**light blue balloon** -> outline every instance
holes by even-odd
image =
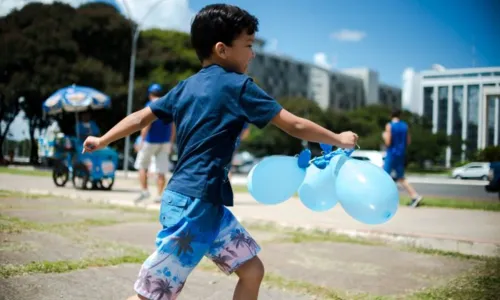
[[[330,162],[330,164],[324,169],[319,169],[312,163],[307,169],[306,176],[303,183],[299,188],[298,192],[299,198],[304,205],[311,210],[319,212],[326,211],[333,208],[337,203],[337,197],[335,191],[336,174],[332,170],[336,165],[340,157],[335,156]]]
[[[347,158],[341,167],[332,171],[337,172],[336,187],[336,192],[338,200],[348,215],[361,222],[367,224],[380,224],[385,223],[394,217],[399,205],[399,195],[397,187],[390,175],[386,173],[383,169],[369,162]]]
[[[276,155],[265,158],[253,167],[248,175],[247,187],[250,193],[256,201],[265,204],[277,204],[285,201],[292,197],[297,191],[299,187],[302,183],[306,175],[306,170],[298,167],[298,158],[289,156]]]

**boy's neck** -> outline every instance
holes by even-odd
[[[397,122],[401,119],[395,117],[393,119],[392,117],[392,122]]]
[[[230,69],[229,66],[227,66],[225,62],[220,60],[220,59],[213,58],[210,58],[203,60],[202,65],[203,68],[213,65],[217,65],[225,69]]]

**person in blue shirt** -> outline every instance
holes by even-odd
[[[225,4],[207,5],[197,13],[191,25],[191,42],[203,67],[196,74],[178,83],[169,93],[145,108],[126,117],[101,137],[89,137],[84,143],[84,151],[93,151],[144,128],[157,119],[175,123],[177,132],[178,161],[173,174],[163,194],[159,218],[162,228],[158,233],[156,241],[157,249],[143,263],[134,287],[137,294],[128,299],[177,299],[189,275],[204,256],[208,257],[226,274],[236,273],[239,279],[234,292],[234,299],[257,299],[264,274],[264,267],[258,255],[260,247],[227,207],[233,205],[233,192],[227,176],[237,139],[246,123],[253,124],[260,129],[271,123],[291,136],[313,142],[329,144],[344,148],[354,148],[359,137],[353,132],[334,133],[308,120],[290,113],[254,83],[246,73],[248,66],[254,55],[252,48],[258,28],[258,19],[239,7]]]
[[[391,174],[394,169],[396,175],[395,179],[405,188],[412,199],[410,205],[412,207],[417,207],[423,198],[423,197],[418,194],[405,178],[405,168],[407,147],[410,143],[411,139],[407,123],[401,119],[401,110],[395,109],[391,115],[391,122],[387,123],[383,134],[384,142],[387,148],[386,151],[386,156],[384,162],[384,170],[390,174]]]
[[[140,195],[136,198],[135,203],[142,201],[150,197],[148,186],[148,169],[150,168],[152,160],[154,159],[157,177],[157,188],[158,194],[154,202],[161,202],[161,196],[166,184],[166,174],[169,169],[169,157],[175,137],[175,126],[172,126],[171,121],[166,121],[158,119],[153,122],[141,130],[141,142],[137,156],[136,161],[139,171],[139,179],[141,187]],[[159,99],[162,94],[162,87],[158,84],[153,84],[148,88],[149,100],[145,107],[153,105]]]
[[[75,132],[76,136],[81,140],[85,140],[88,136],[96,136],[100,135],[100,130],[95,121],[91,119],[91,116],[89,111],[85,111],[80,114],[79,122],[76,125]]]

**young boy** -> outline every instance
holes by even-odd
[[[90,136],[84,143],[84,151],[94,151],[143,128],[158,118],[168,122],[173,121],[177,129],[178,164],[163,194],[159,220],[164,228],[158,232],[156,242],[157,250],[144,262],[135,285],[137,295],[128,299],[177,299],[190,273],[205,255],[227,274],[236,273],[239,278],[233,300],[257,299],[261,282],[264,275],[264,267],[257,255],[261,248],[225,206],[233,206],[233,194],[227,175],[236,140],[246,121],[261,128],[271,123],[294,137],[320,143],[332,144],[345,148],[354,148],[358,138],[352,131],[336,134],[312,122],[289,113],[255,84],[245,73],[254,54],[252,48],[255,33],[258,29],[258,19],[238,7],[222,4],[205,6],[194,18],[191,29],[192,44],[202,64],[202,69],[196,74],[178,84],[166,95],[149,106],[126,117],[100,138]]]

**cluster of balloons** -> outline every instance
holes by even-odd
[[[297,192],[301,201],[308,209],[319,212],[326,211],[334,207],[338,202],[348,215],[365,224],[382,224],[391,219],[396,213],[399,203],[399,194],[396,185],[390,175],[386,173],[383,169],[368,162],[349,158],[354,149],[338,149],[332,152],[332,146],[321,144],[324,154],[311,160],[311,153],[307,148],[296,157],[277,155],[267,157],[253,167],[248,176],[248,188],[251,195],[259,202],[265,204],[279,204],[289,199]]]

